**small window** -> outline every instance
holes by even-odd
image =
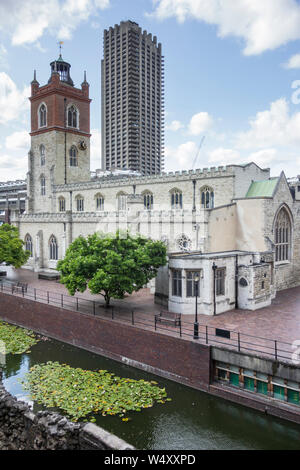
[[[30,252],[30,257],[34,256],[33,255],[33,245],[31,236],[28,234],[27,236],[26,234],[25,241],[25,250]]]
[[[64,197],[60,197],[59,200],[59,210],[60,212],[64,212],[66,210],[65,203],[65,199]]]
[[[41,195],[44,196],[46,193],[46,183],[45,178],[43,175],[40,180]]]
[[[96,198],[96,210],[99,211],[103,211],[104,209],[104,197],[101,195],[97,195]]]
[[[76,203],[77,211],[80,212],[84,211],[84,198],[80,196],[76,198]]]
[[[57,241],[55,236],[51,236],[49,242],[49,259],[52,260],[57,260],[58,258],[58,248]]]
[[[47,123],[47,113],[46,106],[43,104],[42,104],[39,109],[39,127],[45,127]]]
[[[72,105],[68,110],[68,126],[71,127],[78,128],[78,112],[75,106]]]
[[[200,294],[200,275],[199,271],[189,271],[187,272],[186,281],[186,285],[187,297],[192,297],[199,296]],[[195,280],[198,278],[198,281]]]
[[[214,206],[214,191],[209,187],[205,187],[201,189],[201,204],[202,208],[208,209],[209,208],[213,208]]]
[[[181,270],[173,270],[172,273],[172,295],[175,296],[181,297],[182,295],[182,275]]]
[[[73,145],[70,149],[69,156],[70,154],[70,166],[72,167],[76,167],[78,166],[77,151],[76,147],[74,146]]]
[[[183,203],[182,205],[183,201],[182,192],[178,190],[173,190],[173,192],[171,194],[171,205],[172,209],[182,209]]]
[[[226,272],[225,268],[217,268],[215,274],[215,284],[216,294],[217,296],[221,295],[225,295],[225,272]]]
[[[118,207],[118,211],[123,211],[127,210],[127,195],[122,193],[117,196]]]
[[[144,209],[147,210],[151,210],[153,207],[153,194],[151,193],[145,193],[144,196]]]
[[[41,166],[44,166],[45,164],[45,148],[43,144],[41,144],[40,147],[40,162]]]

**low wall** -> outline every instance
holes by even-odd
[[[8,393],[3,386],[0,379],[0,450],[134,450],[134,448],[122,440],[92,423],[85,424],[72,422],[57,413],[42,411],[34,414],[26,403],[17,400]]]
[[[287,401],[287,395],[285,401],[274,399],[271,393],[267,396],[255,392],[251,392],[243,388],[239,388],[222,382],[217,381],[210,385],[210,393],[214,395],[239,404],[255,409],[264,413],[294,422],[300,425],[300,406],[291,403]],[[280,379],[284,381],[289,381],[300,384],[300,367],[291,363],[282,362],[274,359],[261,357],[241,352],[231,351],[221,347],[212,346],[211,357],[214,364],[221,363],[236,367],[246,370],[264,374],[268,376],[268,388],[271,378]]]
[[[210,346],[202,345],[192,341],[170,336],[153,331],[145,330],[129,324],[120,323],[113,320],[71,311],[51,305],[41,303],[13,295],[5,294],[0,292],[0,319],[28,328],[45,335],[91,351],[127,364],[185,384],[201,390],[208,391],[210,380]]]
[[[254,354],[252,355],[242,352],[231,351],[225,348],[213,346],[211,356],[212,360],[218,361],[241,367],[281,378],[300,383],[300,369],[299,365],[294,365],[294,364],[258,356]]]

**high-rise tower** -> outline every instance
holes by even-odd
[[[104,57],[102,61],[102,168],[107,170],[116,168],[134,170],[147,175],[160,173],[163,169],[164,95],[163,73],[164,65],[161,44],[157,42],[157,38],[143,30],[135,23],[127,20],[104,31]]]

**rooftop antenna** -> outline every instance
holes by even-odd
[[[193,163],[192,169],[194,169],[196,163],[200,152],[200,150],[203,144],[205,137],[206,136],[203,136],[200,142],[196,156]]]

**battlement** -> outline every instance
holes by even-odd
[[[125,186],[135,184],[145,184],[149,185],[158,183],[186,181],[190,180],[235,177],[237,172],[251,172],[253,168],[257,170],[264,175],[263,179],[268,178],[269,173],[269,169],[262,169],[252,162],[245,165],[231,165],[198,169],[165,172],[155,175],[136,175],[132,173],[118,171],[117,173],[107,171],[101,175],[96,171],[92,173],[91,179],[89,182],[64,185],[58,185],[54,186],[54,192],[58,192],[83,189],[92,189],[119,186]]]

